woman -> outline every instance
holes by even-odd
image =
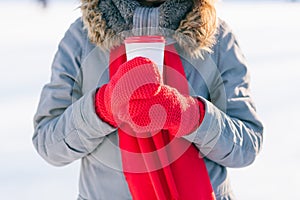
[[[261,148],[263,135],[263,126],[256,113],[249,89],[249,74],[245,60],[234,35],[226,23],[216,17],[213,1],[208,0],[82,0],[82,16],[73,23],[61,41],[52,66],[52,79],[43,89],[39,105],[34,119],[35,131],[33,138],[34,146],[42,157],[49,163],[59,166],[68,164],[75,160],[81,159],[81,167],[78,199],[234,199],[226,168],[248,166],[254,161]],[[125,38],[133,35],[162,35],[166,40],[165,63],[164,76],[160,76],[155,65],[149,59],[141,58],[126,61],[123,42]],[[159,110],[151,109],[158,104],[162,106],[165,114]],[[158,153],[148,158],[144,157],[150,152]],[[147,79],[144,85],[135,81]],[[140,156],[131,158],[131,152]],[[140,72],[132,72],[139,68]]]

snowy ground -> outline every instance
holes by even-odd
[[[300,81],[299,77],[300,69],[300,29],[299,25],[300,13],[300,3],[272,2],[224,1],[218,4],[219,15],[227,20],[237,35],[243,50],[248,60],[252,74],[252,88],[258,110],[265,124],[265,139],[263,149],[261,153],[254,164],[247,168],[230,170],[233,187],[237,197],[242,200],[251,200],[270,199],[274,200],[291,199],[300,199],[298,191],[300,175],[299,171],[300,163],[300,139],[298,118],[300,110]],[[33,148],[31,141],[33,131],[32,120],[37,104],[41,88],[49,79],[50,74],[49,67],[58,43],[70,23],[79,16],[78,1],[74,0],[67,3],[52,3],[48,9],[44,10],[29,1],[0,1],[0,48],[1,68],[0,79],[0,122],[0,193],[1,199],[17,200],[22,199],[30,200],[75,199],[78,191],[77,187],[79,166],[78,162],[65,167],[57,168],[45,163],[37,154]]]

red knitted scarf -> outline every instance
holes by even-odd
[[[165,131],[162,131],[150,137],[135,137],[132,133],[128,134],[124,131],[129,129],[118,128],[119,144],[121,151],[124,174],[131,193],[134,200],[169,200],[174,199],[189,200],[193,199],[200,200],[214,200],[215,198],[203,158],[201,158],[199,152],[193,144],[184,139],[172,136]],[[180,58],[172,44],[165,47],[164,60],[164,83],[178,89],[183,94],[189,94],[188,85],[183,67]],[[114,75],[120,65],[126,61],[126,57],[124,45],[121,46],[111,51],[109,71],[110,71],[110,78]]]

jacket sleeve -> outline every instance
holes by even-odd
[[[217,163],[226,167],[243,167],[252,163],[255,159],[261,148],[263,137],[263,126],[257,115],[255,107],[250,93],[249,84],[250,78],[246,63],[235,36],[225,22],[220,21],[218,36],[218,40],[214,48],[213,59],[217,66],[219,73],[221,83],[213,88],[210,92],[211,100],[209,101],[199,96],[205,104],[206,109],[203,121],[199,128],[193,133],[185,137],[187,139],[195,143],[203,156]],[[221,100],[225,106],[217,106]],[[224,95],[221,95],[221,90],[224,90]]]
[[[48,162],[58,166],[67,164],[86,155],[91,152],[102,142],[104,137],[116,130],[99,119],[95,113],[94,104],[94,97],[96,89],[82,96],[80,81],[80,66],[85,43],[87,38],[82,27],[82,22],[79,18],[75,23],[72,24],[61,41],[52,64],[52,68],[51,81],[43,87],[40,98],[40,101],[34,119],[34,128],[33,143],[38,153]]]

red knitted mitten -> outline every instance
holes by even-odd
[[[110,124],[111,126],[116,127],[117,127],[117,124],[114,119],[109,104],[106,104],[104,100],[105,93],[107,86],[107,84],[104,85],[98,89],[95,95],[95,107],[96,113],[100,119],[101,118],[104,121]]]
[[[181,94],[174,88],[164,85],[160,85],[155,94],[150,98],[138,98],[138,95],[132,95],[135,97],[130,99],[129,106],[129,110],[130,116],[124,115],[119,115],[122,116],[121,120],[125,121],[129,121],[131,126],[135,132],[152,132],[154,133],[162,129],[165,129],[169,131],[169,133],[177,137],[183,136],[193,132],[200,124],[204,116],[205,111],[203,102],[194,98],[190,96],[185,96]]]
[[[121,123],[118,116],[121,110],[128,108],[130,98],[133,92],[137,93],[139,97],[149,98],[155,93],[161,82],[161,78],[158,70],[155,64],[148,59],[141,57],[137,57],[121,65],[117,71],[108,84],[103,85],[96,93],[95,98],[95,107],[97,115],[103,120],[116,127],[118,126],[117,124]],[[153,85],[154,82],[156,86],[147,87],[149,84]]]

